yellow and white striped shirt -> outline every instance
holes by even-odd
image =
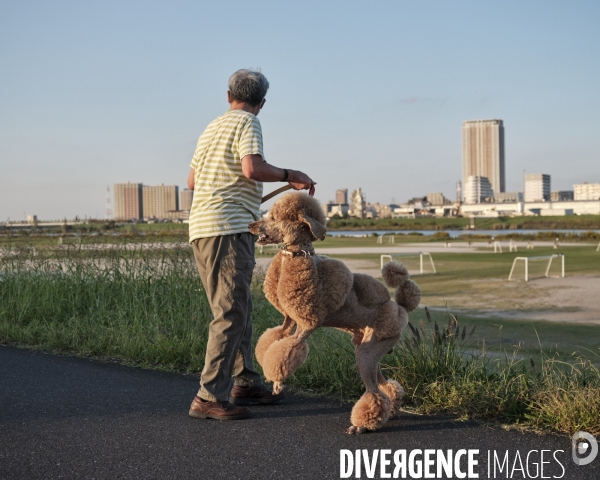
[[[195,169],[195,186],[189,222],[190,244],[194,239],[248,232],[248,224],[259,219],[259,208],[261,203],[263,187],[262,183],[247,178],[243,175],[241,160],[244,156],[251,154],[259,154],[264,158],[261,127],[257,116],[243,110],[230,110],[209,124],[200,137],[190,166]]]

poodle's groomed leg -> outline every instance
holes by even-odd
[[[404,393],[404,389],[397,381],[393,380],[387,380],[382,374],[380,368],[378,368],[377,380],[379,388],[386,394],[390,400],[390,417],[391,417],[400,411],[402,400]]]
[[[294,335],[282,338],[273,342],[264,353],[262,366],[266,380],[275,382],[273,388],[274,393],[279,393],[283,388],[283,382],[297,370],[305,361],[308,354],[308,345],[305,339],[311,334],[313,330],[303,330],[298,326]]]
[[[282,325],[265,330],[259,339],[255,348],[255,354],[258,362],[262,367],[265,353],[272,343],[285,337],[291,335],[296,323],[287,315]]]
[[[358,434],[371,430],[377,430],[387,422],[391,409],[390,400],[386,394],[380,390],[378,384],[379,362],[385,354],[399,339],[395,336],[391,338],[378,340],[370,329],[366,329],[363,341],[356,349],[357,366],[362,379],[366,387],[366,391],[354,406],[351,415],[352,426],[347,429],[345,433]]]

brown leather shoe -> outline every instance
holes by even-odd
[[[230,403],[236,405],[265,404],[272,404],[285,398],[285,392],[280,392],[279,394],[275,394],[264,385],[262,384],[248,387],[244,387],[239,385],[234,385],[230,394]]]
[[[192,403],[189,411],[189,415],[195,418],[200,418],[204,419],[209,418],[220,420],[235,420],[247,418],[250,414],[249,408],[244,407],[238,407],[232,406],[228,401],[216,402],[205,401],[196,395]]]

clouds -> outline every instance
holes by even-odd
[[[443,107],[449,104],[450,99],[446,97],[440,97],[436,98],[432,97],[410,96],[407,96],[400,99],[399,103],[402,105],[414,105],[418,106],[421,105],[439,107]]]

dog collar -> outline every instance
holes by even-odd
[[[293,257],[300,256],[308,257],[309,256],[314,256],[315,252],[311,245],[300,247],[302,248],[298,251],[293,251],[287,250],[287,245],[283,245],[280,250],[282,254]]]

